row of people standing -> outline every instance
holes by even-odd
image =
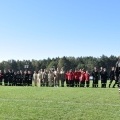
[[[90,75],[88,71],[86,71],[83,69],[72,71],[72,69],[68,71],[67,71],[65,75],[66,83],[67,87],[85,87],[86,84],[86,87],[89,87],[90,83]]]
[[[60,80],[61,82],[61,86],[64,87],[65,77],[65,73],[62,68],[60,72],[59,73],[58,69],[53,71],[54,70],[49,70],[48,73],[46,69],[42,70],[42,69],[37,72],[38,71],[34,71],[34,73],[32,73],[32,72],[28,70],[29,71],[25,70],[26,71],[19,70],[16,72],[15,72],[12,70],[7,70],[6,72],[6,69],[3,73],[0,69],[0,85],[11,86],[32,86],[33,82],[35,86],[44,86],[49,87],[47,86],[51,87],[56,86],[60,86]]]
[[[116,85],[119,86],[119,82],[118,84],[119,78],[119,72],[117,67],[112,67],[110,72],[108,74],[108,70],[107,72],[106,68],[101,67],[99,71],[95,66],[94,69],[91,74],[87,71],[83,70],[85,69],[75,70],[75,72],[74,72],[71,70],[66,73],[66,82],[67,86],[76,87],[89,87],[90,83],[90,76],[92,76],[92,87],[94,88],[98,88],[99,83],[99,79],[101,83],[101,88],[106,88],[107,86],[108,79],[109,81],[110,79],[109,84],[109,88],[110,88],[112,84],[113,86],[111,87],[115,88]]]
[[[95,66],[94,69],[92,73],[93,78],[93,82],[92,86],[93,88],[97,88],[98,87],[98,83],[100,79],[101,81],[101,88],[106,88],[107,81],[109,77],[109,75],[107,71],[106,72],[106,68],[102,68],[102,66],[99,71]]]
[[[3,85],[3,82],[5,86],[32,86],[32,83],[33,75],[31,71],[22,71],[22,70],[15,72],[12,70],[7,70],[6,72],[6,69],[3,73],[0,69],[0,85]]]
[[[52,86],[60,87],[58,86],[64,87],[65,83],[67,84],[67,87],[79,87],[79,85],[82,87],[84,87],[85,83],[85,81],[88,88],[89,86],[89,78],[90,74],[86,71],[87,72],[80,70],[82,71],[75,70],[74,72],[71,70],[67,72],[64,71],[62,67],[60,71],[58,70],[60,69],[55,70],[51,70],[47,71],[46,69],[42,70],[42,69],[37,72],[38,71],[34,71],[34,73],[33,73],[30,71],[22,71],[22,70],[15,72],[11,70],[4,71],[3,74],[1,70],[0,71],[0,85],[3,85],[3,82],[5,86],[32,86],[32,84],[33,82],[35,86],[39,86],[54,87]]]
[[[50,87],[59,87],[61,84],[61,87],[64,87],[65,79],[65,72],[62,68],[59,72],[58,67],[57,70],[51,70],[47,71],[46,69],[42,70],[42,69],[37,72],[38,71],[34,71],[33,77],[34,85],[37,86],[42,86],[45,87],[43,86]]]
[[[70,71],[65,72],[63,69],[63,67],[59,72],[59,69],[50,71],[48,73],[45,69],[44,72],[42,70],[38,71],[38,74],[35,70],[33,76],[33,81],[35,82],[35,86],[39,85],[42,86],[57,87],[62,86],[60,87],[64,87],[66,82],[66,86],[69,87],[85,87],[85,83],[87,88],[88,86],[89,88],[90,80],[90,74],[87,72],[89,71],[79,70],[72,71],[72,69],[68,70]]]
[[[118,87],[119,74],[117,68],[118,67],[111,67],[111,70],[109,74],[106,69],[107,68],[103,68],[101,67],[99,72],[96,67],[95,67],[92,73],[93,78],[93,82],[92,86],[94,87],[98,87],[98,82],[100,78],[101,82],[101,86],[102,88],[106,88],[107,82],[107,80],[110,80],[109,85],[109,89],[113,83],[113,86],[111,87],[115,88],[116,84]]]
[[[34,83],[34,85],[37,86],[50,86],[48,87],[59,86],[64,87],[65,84],[65,82],[67,87],[89,87],[90,83],[90,76],[94,77],[93,78],[92,87],[98,87],[98,83],[100,78],[101,80],[101,86],[102,88],[106,88],[107,81],[110,77],[110,80],[109,87],[111,87],[112,82],[115,81],[113,86],[114,88],[116,84],[118,84],[119,75],[116,69],[113,66],[109,74],[108,73],[106,70],[106,68],[102,68],[102,66],[99,71],[98,71],[96,67],[95,67],[91,74],[83,69],[73,71],[72,69],[66,72],[61,68],[60,72],[59,69],[55,70],[51,70],[47,71],[46,69],[42,70],[42,69],[37,72],[38,71],[34,71],[34,73],[30,72],[32,71],[25,71],[19,70],[21,71],[13,72],[12,70],[4,71],[4,74],[0,69],[0,85],[2,85],[3,81],[5,86],[25,86],[32,86],[33,81]]]

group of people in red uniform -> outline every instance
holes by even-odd
[[[85,83],[87,88],[88,87],[89,87],[90,80],[90,76],[89,72],[84,70],[85,69],[75,70],[73,73],[72,68],[71,70],[66,72],[65,75],[66,83],[68,87],[75,87],[73,86],[78,87],[85,87]]]

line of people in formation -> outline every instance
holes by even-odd
[[[102,68],[102,66],[99,71],[96,67],[95,67],[91,74],[83,69],[73,71],[72,69],[66,72],[65,72],[62,67],[60,71],[58,68],[55,70],[51,70],[47,71],[46,69],[42,70],[42,69],[37,72],[37,71],[32,72],[28,70],[23,72],[22,70],[15,72],[13,70],[9,70],[2,72],[0,69],[0,85],[11,86],[32,86],[33,82],[34,84],[34,86],[43,86],[50,87],[59,86],[64,87],[65,84],[65,82],[67,87],[89,87],[90,83],[90,77],[91,75],[93,79],[92,86],[92,87],[96,87],[97,89],[98,85],[99,79],[101,80],[101,86],[102,88],[106,88],[107,80],[110,79],[109,87],[111,87],[112,82],[115,81],[112,87],[116,87],[114,86],[119,84],[118,83],[119,76],[115,68],[113,67],[112,67],[110,72],[108,75],[108,71],[107,73],[106,68]]]

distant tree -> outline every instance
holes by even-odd
[[[33,71],[34,70],[38,71],[39,69],[43,69],[47,68],[48,69],[52,67],[54,67],[56,70],[57,66],[60,70],[63,66],[65,70],[73,69],[74,70],[75,68],[80,69],[84,68],[85,69],[90,71],[91,72],[95,66],[96,67],[99,69],[101,67],[106,67],[109,72],[111,68],[113,65],[114,67],[117,60],[117,57],[112,55],[110,57],[103,55],[98,58],[92,57],[93,56],[83,57],[76,57],[78,58],[72,57],[65,57],[65,56],[61,58],[57,57],[58,58],[52,58],[51,60],[51,58],[40,60],[35,60],[33,59],[32,61],[28,60],[22,60],[24,61],[16,60],[18,61],[14,60],[2,61],[0,64],[0,69],[2,70],[7,69],[5,70],[10,69],[14,69],[16,71],[22,69],[20,70],[25,70],[24,66],[26,63],[26,61],[29,65],[29,69]]]
[[[58,64],[56,60],[55,62],[54,58],[47,67],[47,69],[51,69],[52,68],[56,69],[57,68],[57,64]]]

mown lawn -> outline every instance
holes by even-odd
[[[55,88],[31,87],[10,87],[0,86],[0,120],[120,120],[120,96],[117,88],[66,88],[68,87],[61,88],[53,87]]]

